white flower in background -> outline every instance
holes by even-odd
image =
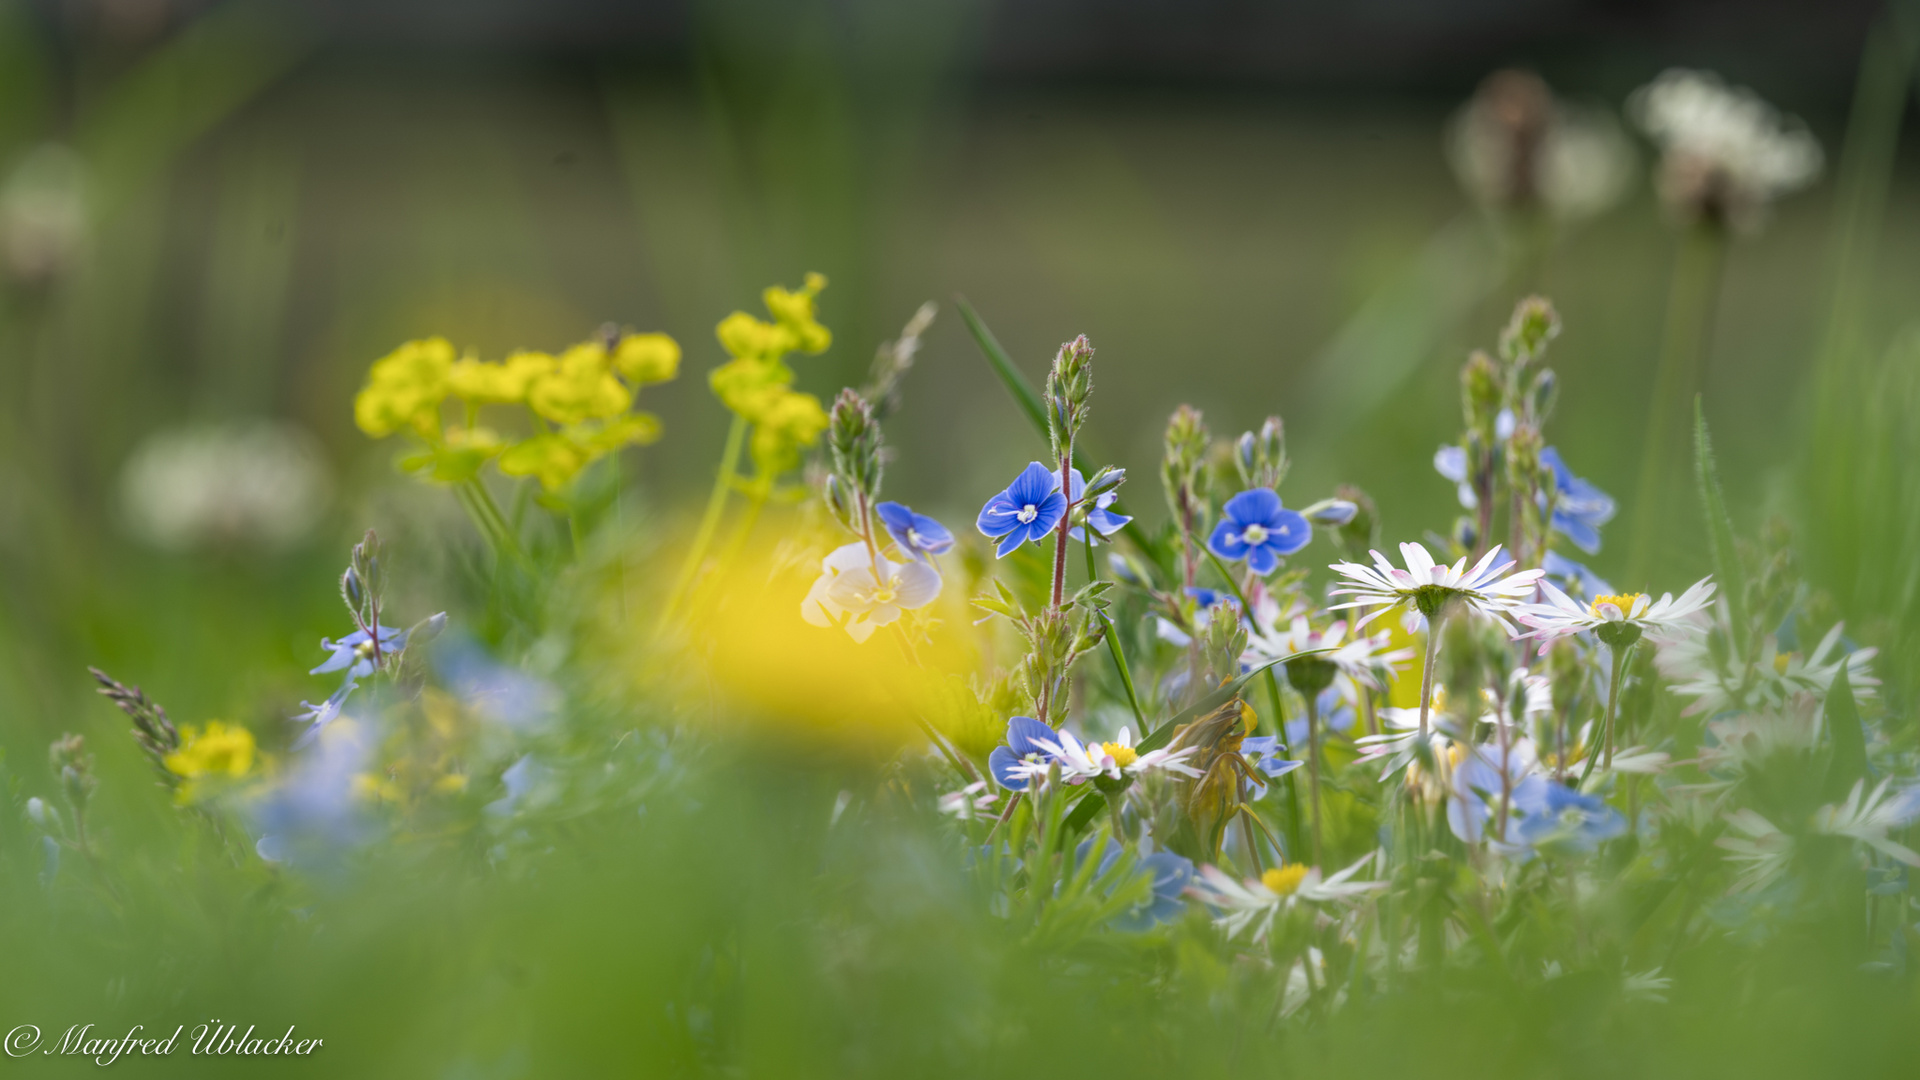
[[[1756,710],[1783,709],[1803,697],[1823,700],[1843,666],[1847,669],[1849,685],[1856,700],[1874,699],[1880,682],[1869,666],[1878,649],[1868,647],[1842,653],[1844,623],[1835,623],[1810,652],[1781,651],[1777,634],[1764,635],[1750,664],[1724,654],[1717,656],[1706,636],[1692,636],[1664,645],[1656,656],[1656,666],[1671,683],[1672,692],[1695,700],[1684,711],[1686,715],[1713,715],[1732,709]],[[1725,641],[1731,640],[1730,613],[1724,603],[1715,606],[1711,634]]]
[[[323,515],[332,492],[332,480],[316,442],[300,428],[278,422],[254,421],[228,424],[198,425],[159,431],[140,443],[126,461],[120,479],[120,505],[131,531],[150,544],[169,550],[242,547],[283,548],[303,539]]]
[[[1604,109],[1575,106],[1555,98],[1543,80],[1528,71],[1504,70],[1491,74],[1448,124],[1445,137],[1448,160],[1463,187],[1481,205],[1502,209],[1543,208],[1557,217],[1571,220],[1591,217],[1611,207],[1625,191],[1637,156],[1617,121]]]
[[[1636,641],[1644,634],[1657,643],[1702,636],[1707,619],[1700,614],[1710,603],[1715,587],[1709,578],[1700,579],[1677,599],[1669,592],[1656,601],[1641,593],[1596,596],[1588,604],[1577,603],[1549,581],[1540,581],[1540,588],[1549,603],[1525,605],[1514,612],[1516,619],[1533,630],[1521,637],[1540,638],[1542,653],[1557,639],[1590,629],[1611,647]]]
[[[898,621],[903,610],[920,608],[937,598],[942,588],[942,577],[929,565],[918,562],[898,564],[872,554],[862,541],[839,547],[822,560],[822,573],[800,605],[804,621],[816,626],[842,626],[856,642],[865,642],[878,627]]]
[[[1379,691],[1398,666],[1414,658],[1413,648],[1393,649],[1389,632],[1382,631],[1371,636],[1349,635],[1347,620],[1335,620],[1323,630],[1314,630],[1306,614],[1297,611],[1284,626],[1278,625],[1278,607],[1270,601],[1256,606],[1255,627],[1250,633],[1243,661],[1257,664],[1309,651],[1322,650],[1313,659],[1335,667],[1333,683],[1342,701],[1357,705],[1362,687]]]
[[[1869,793],[1863,780],[1857,781],[1842,804],[1825,806],[1814,812],[1811,825],[1815,832],[1854,839],[1908,866],[1920,866],[1920,854],[1887,837],[1888,830],[1903,827],[1920,817],[1920,785],[1891,790],[1892,780],[1883,780]]]
[[[989,789],[988,781],[980,780],[972,783],[959,790],[942,795],[938,801],[938,808],[941,812],[953,815],[963,821],[971,821],[990,814],[998,797],[997,793]]]
[[[1742,867],[1733,884],[1735,892],[1751,891],[1763,888],[1778,878],[1786,869],[1793,847],[1792,839],[1765,818],[1751,809],[1744,808],[1725,817],[1730,829],[1736,835],[1724,836],[1715,841],[1716,846],[1731,853],[1726,858]]]
[[[1338,873],[1324,879],[1319,868],[1295,863],[1269,869],[1258,878],[1239,880],[1211,865],[1203,867],[1191,893],[1218,912],[1214,923],[1232,937],[1253,926],[1255,942],[1264,939],[1276,914],[1302,903],[1341,904],[1388,886],[1388,882],[1350,880],[1375,860],[1377,853],[1371,853]]]
[[[1743,229],[1756,227],[1772,201],[1810,184],[1822,172],[1823,156],[1818,142],[1797,117],[1784,117],[1749,89],[1730,87],[1713,73],[1671,68],[1633,94],[1627,105],[1634,122],[1663,150],[1656,182],[1663,203],[1684,221],[1710,221]]]
[[[79,260],[89,229],[84,164],[75,152],[62,144],[48,143],[34,148],[17,164],[0,189],[0,256],[9,275],[23,283],[42,284],[61,276]]]

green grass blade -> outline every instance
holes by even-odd
[[[1707,527],[1711,555],[1720,595],[1729,603],[1735,648],[1739,656],[1746,657],[1748,630],[1744,574],[1735,548],[1731,521],[1717,473],[1710,439],[1700,399],[1697,395],[1694,404],[1694,429],[1696,480]]]

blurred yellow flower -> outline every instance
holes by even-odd
[[[406,426],[425,437],[432,438],[439,432],[438,408],[449,392],[449,378],[455,359],[454,347],[443,337],[408,342],[372,365],[367,382],[354,401],[357,426],[373,438],[385,437]]]
[[[756,425],[752,436],[751,451],[755,463],[761,474],[770,475],[798,467],[800,449],[813,445],[828,425],[829,419],[819,399],[812,395],[781,388],[777,394],[771,395],[757,416],[752,417]]]
[[[256,754],[256,744],[250,730],[240,725],[228,725],[216,720],[199,729],[191,725],[182,726],[182,747],[163,758],[168,771],[191,781],[209,775],[223,775],[235,778],[245,776],[252,768]]]
[[[621,339],[615,350],[613,361],[615,367],[623,378],[637,386],[669,381],[676,378],[681,357],[681,350],[674,338],[662,333],[629,334]]]
[[[613,375],[606,347],[596,342],[585,342],[571,347],[560,356],[554,368],[535,377],[527,389],[527,402],[538,416],[554,423],[571,424],[616,416],[631,406],[634,394]]]
[[[474,404],[508,404],[525,401],[533,381],[554,371],[557,361],[550,354],[522,350],[513,354],[502,363],[491,363],[465,358],[453,364],[448,378],[452,395]]]
[[[499,454],[505,445],[497,435],[486,427],[452,428],[446,432],[444,441],[432,445],[424,452],[403,458],[399,464],[408,472],[424,472],[434,481],[447,484],[457,484],[473,478],[486,461]]]

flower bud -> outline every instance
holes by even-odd
[[[1092,362],[1094,350],[1084,333],[1061,346],[1047,378],[1045,392],[1050,439],[1056,459],[1065,456],[1088,414],[1092,389]]]
[[[1084,502],[1092,502],[1102,496],[1117,490],[1126,481],[1126,469],[1108,466],[1099,470],[1087,484],[1082,497]]]
[[[1301,512],[1313,524],[1338,527],[1346,525],[1353,521],[1359,512],[1359,506],[1351,501],[1339,498],[1327,498],[1312,504]]]
[[[1462,410],[1465,423],[1470,431],[1491,436],[1503,398],[1503,381],[1494,360],[1484,352],[1476,350],[1470,356],[1461,371]]]
[[[1502,359],[1518,367],[1537,359],[1543,354],[1548,343],[1560,333],[1561,325],[1557,312],[1549,301],[1540,296],[1530,296],[1519,302],[1508,325],[1500,335],[1499,350]]]
[[[53,815],[50,809],[43,800],[38,797],[32,797],[27,800],[26,811],[29,818],[34,824],[44,830],[50,828]]]
[[[881,432],[868,402],[852,389],[843,389],[834,404],[829,420],[829,445],[835,472],[846,486],[848,497],[863,497],[870,502],[879,491],[882,468],[880,456]]]
[[[1349,559],[1358,560],[1376,545],[1378,510],[1372,499],[1361,489],[1351,484],[1342,484],[1336,490],[1336,498],[1354,505],[1355,511],[1351,519],[1338,527],[1334,535],[1338,543]]]

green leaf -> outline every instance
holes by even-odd
[[[1866,773],[1866,754],[1863,730],[1851,686],[1848,665],[1843,661],[1831,685],[1825,702],[1824,721],[1830,733],[1832,752],[1826,783],[1829,797],[1842,798]]]
[[[1719,481],[1700,397],[1696,395],[1694,404],[1695,420],[1694,428],[1696,479],[1707,526],[1710,550],[1720,594],[1729,604],[1736,656],[1746,657],[1748,627],[1746,607],[1746,590],[1743,572],[1735,545],[1730,517]]]

